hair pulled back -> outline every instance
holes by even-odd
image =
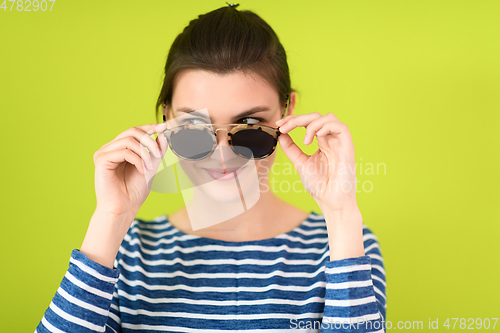
[[[263,78],[278,92],[280,103],[284,107],[287,95],[292,91],[288,65],[285,51],[276,34],[270,26],[254,12],[247,10],[239,11],[235,7],[225,6],[202,15],[191,21],[175,39],[169,51],[164,72],[165,74],[162,88],[156,104],[156,117],[164,104],[171,110],[173,90],[176,77],[181,71],[189,69],[196,69],[208,71],[217,74],[229,74],[239,71],[256,74]]]

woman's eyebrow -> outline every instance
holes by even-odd
[[[207,115],[205,111],[205,113],[201,113],[196,110],[189,108],[186,107],[182,107],[177,109],[176,113],[178,112],[189,113],[193,115],[194,116],[202,117],[207,118]]]
[[[235,116],[234,115],[234,119],[244,118],[245,117],[253,114],[258,112],[265,111],[269,111],[270,109],[269,107],[265,106],[256,106],[239,114]]]
[[[269,107],[265,106],[256,106],[251,108],[236,115],[232,118],[236,120],[250,115],[251,115],[255,113],[265,111],[269,111],[270,109]],[[191,113],[194,115],[199,116],[206,117],[206,115],[203,115],[199,113],[195,109],[188,107],[179,107],[176,112]]]

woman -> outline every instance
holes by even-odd
[[[354,147],[348,128],[331,113],[293,115],[296,95],[291,86],[285,51],[275,33],[260,17],[249,11],[238,11],[233,4],[200,16],[189,24],[173,43],[166,63],[164,84],[156,106],[163,111],[165,123],[139,126],[124,131],[94,154],[97,206],[80,250],[73,250],[68,270],[36,332],[85,332],[90,331],[123,332],[223,332],[241,330],[246,332],[329,331],[382,332],[386,310],[385,271],[377,239],[363,223],[355,195]],[[191,202],[170,216],[165,215],[148,222],[134,218],[150,191],[154,175],[168,148],[179,156],[179,163],[192,181],[195,194]],[[300,175],[302,183],[319,205],[322,214],[305,212],[280,199],[269,190],[268,175],[274,156],[277,141]],[[305,155],[287,133],[297,127],[306,127],[304,143],[309,145],[316,136],[319,148],[312,156]]]

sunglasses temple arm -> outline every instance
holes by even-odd
[[[282,115],[282,118],[286,117],[288,113],[288,108],[290,103],[289,102],[289,94],[287,94],[286,100],[285,109]]]

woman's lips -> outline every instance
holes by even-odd
[[[226,169],[224,174],[224,170],[220,169],[210,169],[206,168],[207,173],[215,180],[221,181],[225,181],[230,180],[235,178],[235,174],[238,175],[242,172],[243,167],[239,168],[231,168]]]

